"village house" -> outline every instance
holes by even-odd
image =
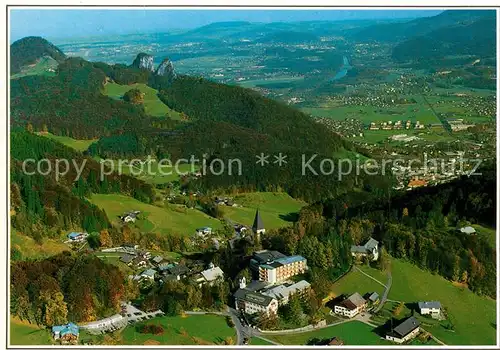
[[[258,277],[259,280],[271,283],[281,282],[289,279],[294,276],[305,273],[307,269],[307,260],[303,257],[299,255],[291,256],[287,256],[277,251],[261,250],[263,251],[254,252],[252,259],[250,261],[250,267]]]
[[[370,238],[367,243],[364,244],[366,245],[359,246],[355,245],[351,246],[351,253],[353,257],[360,258],[366,256],[371,256],[371,260],[374,261],[378,260],[379,254],[378,245],[378,241],[372,238]]]
[[[338,304],[334,306],[334,313],[343,316],[350,318],[354,317],[366,308],[367,302],[360,294],[356,292]]]
[[[67,236],[71,242],[81,242],[85,240],[88,236],[88,233],[84,232],[73,232],[69,233],[68,236]]]
[[[458,230],[462,233],[464,233],[468,235],[476,234],[476,230],[472,227],[470,226],[466,226],[459,229],[461,230]]]
[[[206,283],[210,284],[208,285],[213,285],[217,280],[222,279],[223,279],[224,275],[223,271],[218,266],[214,266],[211,262],[208,269],[201,272],[197,279],[195,280],[198,285],[200,286]]]
[[[152,269],[148,269],[144,271],[139,276],[141,280],[149,280],[153,281],[157,272],[156,270]]]
[[[428,302],[418,302],[418,306],[420,314],[425,315],[431,315],[432,318],[439,319],[441,315],[441,303],[438,301],[430,301]]]
[[[137,219],[137,217],[140,213],[140,211],[131,211],[123,214],[120,218],[124,223],[133,222]]]
[[[212,228],[210,227],[204,227],[196,229],[196,233],[198,237],[200,237],[204,238],[212,233]]]
[[[129,266],[133,264],[133,259],[134,261],[135,257],[134,255],[126,254],[122,256],[121,255],[120,260],[121,262]]]
[[[54,340],[59,340],[63,343],[77,343],[79,336],[79,327],[75,324],[71,322],[65,325],[52,326],[52,335]]]
[[[170,280],[181,280],[179,279],[184,278],[190,273],[190,269],[185,265],[183,264],[179,264],[169,263],[171,264],[166,264],[159,266],[159,269],[162,274],[162,279],[164,282]]]
[[[155,256],[152,260],[152,262],[156,264],[156,265],[160,264],[163,260],[163,257],[161,256]]]
[[[419,325],[420,327],[420,322],[413,316],[406,319],[393,329],[386,334],[386,339],[394,342],[400,344],[414,338],[418,334],[420,330]]]

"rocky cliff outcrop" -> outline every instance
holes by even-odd
[[[158,67],[156,71],[156,75],[165,77],[170,81],[172,81],[176,76],[176,72],[175,74],[173,63],[167,58],[165,58]]]
[[[150,71],[154,71],[153,58],[154,57],[150,55],[145,53],[139,53],[136,57],[132,64],[132,67],[149,70]]]

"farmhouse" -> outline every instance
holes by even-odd
[[[247,289],[240,289],[234,294],[235,300],[235,304],[236,310],[250,314],[264,312],[269,315],[270,314],[276,314],[278,307],[278,301],[274,298],[270,296],[261,294],[257,292],[251,291]]]
[[[140,279],[145,279],[154,280],[154,278],[156,274],[157,271],[152,269],[148,269],[144,271],[140,274]]]
[[[87,238],[88,234],[89,233],[81,232],[70,232],[67,237],[69,238],[71,242],[81,242],[85,240]]]
[[[378,260],[379,255],[378,246],[378,241],[372,238],[370,238],[366,244],[362,246],[352,245],[351,248],[351,252],[352,256],[358,258],[366,256],[371,256],[371,260],[374,261]]]
[[[196,232],[199,237],[205,237],[211,234],[212,232],[212,228],[210,227],[204,227],[196,229]]]
[[[62,342],[75,342],[78,340],[79,334],[79,327],[75,324],[70,322],[69,324],[63,325],[53,326],[52,329],[52,333],[53,339],[58,340],[58,338]]]
[[[137,217],[140,213],[140,211],[131,211],[123,214],[120,218],[124,223],[133,222],[137,219]]]
[[[186,265],[182,264],[175,264],[169,263],[171,264],[163,264],[159,266],[159,269],[164,277],[163,279],[164,281],[169,280],[180,280],[181,278],[185,278],[190,272],[190,270]]]
[[[355,316],[365,309],[367,305],[367,301],[358,293],[356,292],[340,303],[334,307],[334,313],[351,318]]]
[[[476,230],[472,227],[470,226],[467,226],[460,228],[460,232],[463,233],[468,234],[466,235],[476,234]]]
[[[439,301],[431,301],[427,302],[418,302],[418,307],[420,311],[420,314],[425,315],[431,315],[432,318],[436,318],[437,319],[440,317],[441,313],[441,305]]]
[[[162,262],[163,261],[163,257],[161,256],[156,256],[151,260],[156,264],[158,264]]]
[[[386,334],[386,339],[395,342],[399,344],[403,343],[415,337],[419,333],[420,329],[419,330],[420,323],[417,319],[412,316],[406,319],[396,327],[392,330]]]
[[[120,261],[128,265],[130,265],[132,264],[135,257],[134,255],[126,254],[120,257]]]
[[[223,271],[218,266],[214,266],[212,263],[209,265],[209,269],[202,271],[196,281],[200,286],[206,283],[209,283],[209,285],[213,285],[214,282],[219,279],[223,279],[224,275]]]

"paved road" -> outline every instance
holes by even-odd
[[[252,334],[251,332],[252,328],[243,325],[239,319],[238,313],[234,308],[227,307],[226,311],[222,312],[198,311],[186,311],[183,313],[190,315],[197,315],[214,314],[224,316],[230,316],[234,324],[237,335],[237,340],[236,345],[243,345],[244,338],[249,338]]]
[[[392,285],[392,275],[390,269],[389,269],[387,273],[388,275],[388,280],[386,286],[385,284],[385,289],[382,297],[379,304],[375,310],[374,309],[374,313],[378,312],[383,306],[387,299],[390,289]]]

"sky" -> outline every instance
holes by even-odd
[[[190,9],[140,9],[48,9],[10,9],[10,26],[11,42],[26,36],[41,36],[48,39],[93,36],[138,33],[164,32],[175,29],[186,29],[198,27],[216,22],[231,21],[270,22],[285,22],[319,20],[338,20],[400,18],[412,18],[437,15],[442,10],[302,10],[267,10],[247,9],[243,10],[203,9],[196,10]]]

